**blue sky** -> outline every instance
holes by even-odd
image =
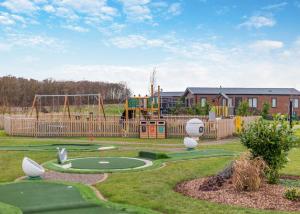
[[[240,1],[234,0],[175,0],[171,1],[153,0],[0,0],[0,75],[13,75],[22,77],[39,79],[52,78],[58,80],[96,80],[118,82],[125,82],[137,93],[145,93],[148,89],[148,82],[151,71],[156,68],[158,82],[164,90],[183,90],[188,86],[261,87],[298,87],[298,77],[300,73],[300,0],[287,1],[247,0]]]

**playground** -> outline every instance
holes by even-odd
[[[218,173],[248,150],[235,135],[239,134],[242,128],[249,126],[260,117],[229,117],[227,113],[217,119],[206,116],[160,116],[159,101],[153,95],[143,97],[139,96],[126,99],[124,107],[120,112],[120,116],[106,114],[104,105],[100,95],[94,94],[86,95],[54,96],[37,95],[28,114],[6,115],[2,117],[3,131],[0,131],[0,192],[0,213],[143,213],[147,214],[163,213],[270,213],[273,207],[255,209],[236,203],[229,203],[200,197],[198,191],[194,194],[188,187],[192,186],[194,191],[197,188],[184,181],[194,182],[195,179],[206,179]],[[300,172],[298,168],[300,150],[296,146],[289,153],[287,166],[280,171],[281,175],[299,176]],[[42,105],[49,102],[53,105]],[[290,182],[287,178],[284,182]],[[281,187],[282,192],[285,187]]]

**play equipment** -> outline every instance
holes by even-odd
[[[40,177],[41,175],[45,173],[45,169],[40,165],[34,161],[28,158],[29,157],[24,157],[22,164],[22,168],[24,173],[29,177],[32,178],[36,177]]]
[[[132,118],[147,119],[160,118],[160,86],[158,86],[158,88],[157,93],[154,93],[154,89],[152,84],[151,87],[151,93],[149,98],[147,95],[143,97],[139,95],[140,96],[136,96],[129,98],[127,98],[125,102],[125,110],[122,116],[123,116],[125,120],[134,119]]]
[[[59,149],[61,148],[57,147],[57,159],[59,164],[64,164],[67,160],[67,150],[65,148]]]
[[[69,164],[69,167],[65,167],[62,165],[58,164],[54,161],[47,162],[45,165],[47,168],[58,171],[74,173],[91,173],[110,172],[119,171],[134,170],[143,168],[148,167],[152,165],[152,161],[147,160],[139,158],[121,157],[87,157],[81,158],[70,159],[66,162]]]
[[[89,119],[95,115],[102,113],[105,120],[106,118],[104,107],[104,103],[101,94],[77,94],[71,95],[67,94],[63,95],[40,95],[36,94],[34,98],[31,109],[30,115],[31,117],[35,109],[36,118],[38,121],[40,113],[58,113],[63,112],[63,115],[67,115],[70,120],[71,118],[71,112],[75,113],[75,119],[80,119],[82,113],[87,112],[89,113]],[[71,107],[73,107],[72,112]]]
[[[186,133],[190,136],[184,138],[184,143],[185,147],[189,150],[196,148],[198,144],[197,139],[204,134],[204,129],[205,125],[204,125],[203,121],[197,118],[194,118],[186,122]]]

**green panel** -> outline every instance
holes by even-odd
[[[153,98],[151,97],[147,99],[147,107],[150,108],[152,107],[152,101],[153,103],[153,108],[158,108],[158,98],[157,97]]]
[[[158,132],[161,133],[165,133],[165,127],[163,126],[158,126]]]
[[[137,98],[132,98],[128,99],[128,107],[131,108],[137,108],[139,105],[139,99]]]

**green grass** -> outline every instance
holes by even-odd
[[[17,207],[15,207],[11,205],[0,202],[0,214],[22,214],[22,211]]]

